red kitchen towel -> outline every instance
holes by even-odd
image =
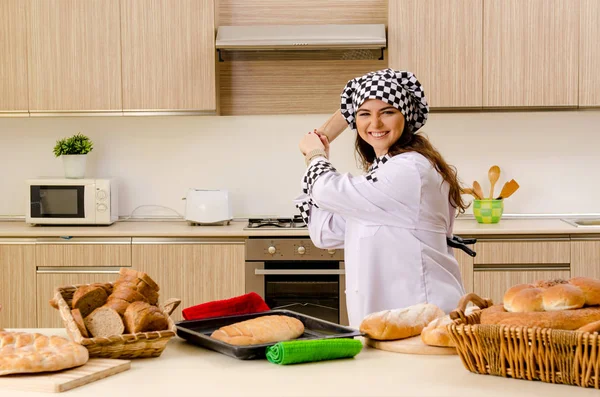
[[[208,302],[183,309],[182,313],[185,320],[195,320],[212,317],[256,313],[270,310],[266,303],[256,292],[251,292],[246,294],[228,299]]]

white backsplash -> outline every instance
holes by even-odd
[[[227,189],[232,193],[235,217],[267,215],[289,216],[296,213],[292,200],[300,191],[300,181],[305,168],[303,158],[298,149],[298,142],[302,135],[325,121],[328,115],[285,116],[195,117],[68,117],[46,118],[0,118],[0,216],[23,216],[25,211],[24,179],[39,176],[62,176],[62,162],[51,153],[56,140],[80,132],[89,136],[94,141],[94,149],[89,155],[87,177],[118,177],[120,184],[119,211],[121,216],[127,217],[135,210],[134,216],[164,216],[175,215],[167,207],[183,214],[187,188]],[[503,183],[513,178],[522,186],[505,204],[505,213],[535,214],[600,213],[600,111],[588,111],[453,113],[432,113],[424,130],[448,161],[457,167],[461,180],[469,184],[477,179],[488,193],[487,171],[492,164],[500,165],[502,173],[495,191],[499,192]],[[340,172],[358,173],[353,149],[354,133],[348,129],[331,147],[331,160]]]

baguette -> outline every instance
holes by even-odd
[[[589,323],[600,320],[600,307],[596,306],[577,309],[546,312],[532,312],[516,313],[508,312],[504,309],[503,305],[499,304],[490,307],[481,311],[480,320],[480,324],[493,324],[513,326],[535,327],[568,330],[576,330]]]
[[[360,331],[372,339],[381,340],[393,340],[406,338],[420,334],[424,327],[436,318],[446,315],[440,308],[432,304],[425,303],[415,305],[400,309],[390,310],[386,310],[369,314],[363,320],[360,326]]]
[[[297,338],[304,333],[304,324],[299,320],[292,317],[280,315],[268,315],[236,323],[219,328],[212,333],[211,337],[232,345],[252,345],[284,341]]]

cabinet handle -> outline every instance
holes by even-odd
[[[31,245],[35,244],[36,240],[31,238],[0,238],[0,245],[6,245],[27,244],[31,244]]]
[[[37,245],[56,244],[67,244],[71,245],[84,244],[110,244],[114,245],[118,244],[125,245],[130,245],[132,240],[130,237],[124,238],[107,238],[81,237],[63,236],[65,237],[60,237],[38,238],[35,240]]]
[[[221,245],[228,244],[233,244],[238,245],[244,243],[244,239],[237,238],[227,239],[196,238],[192,237],[192,238],[148,238],[132,238],[132,244],[169,244],[173,245],[192,244],[217,244]]]
[[[570,271],[570,266],[534,266],[520,267],[498,266],[475,266],[474,271],[519,271]]]
[[[345,270],[343,269],[321,270],[317,269],[313,270],[271,270],[255,269],[254,274],[257,275],[319,275],[345,275]]]
[[[37,274],[119,274],[119,268],[111,267],[38,267],[36,271]]]

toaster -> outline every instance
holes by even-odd
[[[228,190],[223,190],[189,189],[185,198],[186,202],[185,211],[185,219],[190,222],[200,224],[227,224],[233,219],[233,215],[231,199]]]

